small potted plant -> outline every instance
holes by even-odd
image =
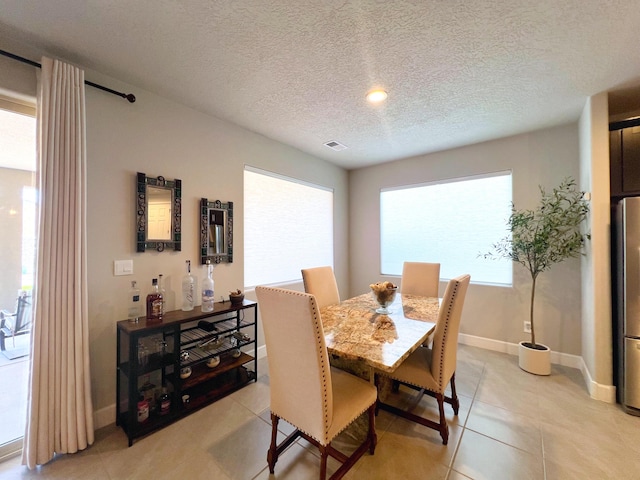
[[[540,375],[550,375],[550,349],[545,345],[536,342],[534,320],[534,306],[536,283],[538,275],[552,266],[569,258],[579,257],[583,252],[584,242],[591,236],[587,233],[583,233],[580,228],[582,223],[587,217],[590,207],[584,196],[584,192],[578,190],[575,181],[571,178],[566,178],[548,194],[540,185],[541,198],[539,205],[533,210],[525,209],[517,210],[512,202],[512,212],[507,222],[509,234],[493,245],[491,251],[481,256],[492,259],[505,258],[523,265],[530,273],[532,281],[530,303],[530,323],[531,337],[529,342],[519,342],[519,365],[523,370]]]

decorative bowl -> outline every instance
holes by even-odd
[[[370,287],[372,291],[372,295],[374,299],[380,307],[376,309],[376,312],[382,314],[386,314],[390,313],[388,307],[392,304],[395,299],[398,287],[390,282],[386,281],[379,283],[371,284]]]
[[[181,379],[185,379],[189,377],[191,375],[192,371],[193,370],[189,367],[185,367],[180,369],[180,377]]]
[[[245,297],[244,294],[238,294],[236,295],[230,295],[229,297],[231,304],[236,306],[238,305],[242,305]]]

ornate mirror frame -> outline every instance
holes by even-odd
[[[154,249],[160,252],[166,249],[172,249],[176,251],[181,251],[181,180],[177,179],[171,180],[166,180],[163,176],[153,177],[147,177],[145,173],[137,172],[136,191],[136,242],[137,252],[143,252],[149,249]],[[149,222],[148,219],[148,212],[149,208],[147,190],[148,186],[170,189],[172,195],[171,208],[171,238],[167,240],[150,239],[148,235]]]
[[[206,264],[208,259],[212,264],[227,263],[232,263],[233,259],[233,202],[210,201],[206,198],[202,198],[200,204],[201,219],[200,224],[200,256],[201,264]],[[211,225],[222,227],[218,235],[211,229]],[[212,223],[212,218],[216,212],[221,212],[217,217],[222,219]],[[221,240],[222,248],[215,247],[216,239]]]

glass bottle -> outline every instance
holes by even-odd
[[[190,260],[186,260],[186,274],[183,278],[182,283],[182,311],[189,311],[193,310],[194,306],[195,282],[194,278],[191,274],[191,269]]]
[[[131,287],[129,291],[128,298],[128,318],[130,322],[136,323],[139,321],[139,317],[142,315],[142,308],[140,298],[140,289],[137,288],[137,281],[131,281]]]
[[[171,402],[171,398],[167,391],[167,387],[163,385],[162,389],[162,393],[159,398],[159,415],[166,415],[170,413]]]
[[[152,292],[147,295],[146,302],[146,317],[148,322],[161,321],[163,317],[162,304],[163,299],[158,287],[157,279],[154,278],[152,281]]]
[[[163,278],[163,274],[159,274],[158,287],[160,292],[162,296],[162,315],[166,314],[166,292],[164,286]]]
[[[141,392],[137,405],[137,419],[138,423],[144,423],[148,420],[149,416],[149,403]]]
[[[206,275],[203,280],[202,287],[202,299],[201,312],[212,312],[214,309],[214,281],[212,276],[213,274],[213,265],[211,265],[210,260],[206,260]]]

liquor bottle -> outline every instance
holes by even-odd
[[[162,393],[159,398],[159,412],[158,410],[159,415],[165,415],[170,413],[171,402],[171,398],[167,391],[167,388],[163,386],[162,389]]]
[[[157,279],[154,278],[152,281],[152,292],[147,295],[146,302],[146,316],[148,322],[154,322],[161,321],[163,317],[162,304],[163,299],[158,287]]]
[[[194,306],[195,282],[194,278],[191,274],[191,269],[190,260],[186,260],[186,274],[183,278],[182,283],[182,311],[189,311],[193,310]]]
[[[211,265],[210,260],[207,260],[206,265],[206,275],[203,280],[202,285],[202,299],[201,312],[212,312],[214,309],[214,281],[212,276],[213,274],[213,265]]]
[[[142,315],[142,308],[140,298],[140,289],[137,288],[137,281],[131,281],[131,287],[129,291],[128,298],[128,318],[130,322],[136,323],[139,321],[139,317]]]
[[[162,296],[162,311],[163,317],[166,313],[166,291],[164,287],[163,276],[163,274],[159,274],[158,288]]]
[[[144,423],[148,420],[149,416],[149,403],[141,392],[137,405],[137,419],[138,423]]]

